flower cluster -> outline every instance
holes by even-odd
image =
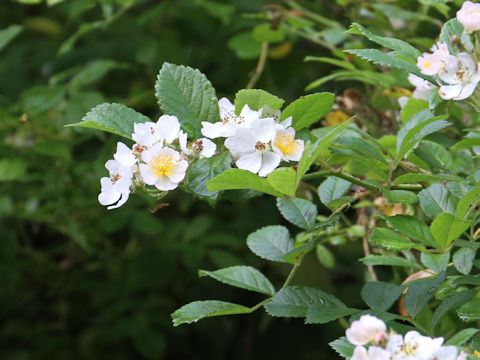
[[[463,352],[459,354],[456,346],[442,346],[444,339],[441,337],[437,338],[433,338],[421,335],[416,331],[409,331],[403,336],[390,331],[388,334],[386,325],[382,320],[370,315],[362,315],[359,320],[353,322],[350,328],[346,330],[346,336],[349,342],[356,346],[351,360],[442,360],[464,360],[467,354]],[[369,344],[368,348],[364,346]]]
[[[476,54],[470,54],[467,52],[460,52],[455,55],[450,53],[448,46],[445,42],[435,44],[431,49],[432,53],[425,53],[417,59],[417,66],[423,74],[434,77],[438,84],[433,84],[414,75],[409,76],[409,80],[416,89],[412,96],[418,98],[427,100],[432,90],[439,86],[439,95],[444,99],[463,100],[471,96],[476,88],[480,78],[480,63],[476,61]],[[464,32],[467,37],[472,33],[480,29],[480,4],[475,4],[467,0],[457,14],[457,18],[464,28]]]
[[[244,105],[239,115],[235,114],[235,107],[227,98],[219,99],[220,121],[215,123],[203,122],[201,131],[203,135],[211,139],[220,138],[226,138],[224,144],[231,154],[237,167],[265,177],[278,167],[281,161],[299,161],[305,146],[302,140],[295,139],[295,131],[291,126],[292,118],[290,117],[280,122],[281,112],[265,106],[258,111],[251,110],[248,105]]]
[[[186,134],[181,130],[179,121],[176,116],[162,115],[157,122],[135,123],[132,138],[135,142],[132,148],[120,142],[117,143],[117,151],[114,155],[114,159],[106,162],[105,166],[109,172],[109,177],[101,178],[101,191],[98,197],[100,204],[108,205],[107,209],[118,208],[128,200],[131,190],[136,184],[153,186],[160,191],[167,191],[175,189],[184,178],[189,164],[189,160],[195,156],[200,157],[212,157],[216,150],[216,146],[211,140],[204,138],[189,143]]]

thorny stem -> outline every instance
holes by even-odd
[[[251,77],[250,80],[246,86],[246,89],[252,89],[260,77],[263,72],[265,65],[267,57],[269,46],[268,42],[263,42],[261,51],[256,68],[255,68],[254,72]]]

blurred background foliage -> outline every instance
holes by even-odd
[[[425,49],[431,45],[428,35],[437,33],[453,2],[428,0],[376,2],[355,0],[280,2],[245,0],[45,0],[0,1],[0,205],[0,359],[137,359],[247,359],[276,358],[321,359],[334,356],[326,344],[341,335],[343,327],[306,326],[300,321],[268,318],[263,314],[213,319],[191,326],[171,327],[170,313],[190,300],[215,298],[252,305],[259,301],[254,295],[220,286],[210,279],[198,279],[197,270],[244,264],[260,267],[271,279],[281,282],[289,267],[260,263],[245,247],[246,236],[260,227],[283,223],[272,199],[260,198],[237,202],[222,201],[214,208],[186,194],[174,191],[164,200],[170,204],[153,213],[156,204],[149,198],[138,194],[119,210],[108,211],[97,202],[100,178],[106,174],[104,164],[112,155],[117,139],[104,133],[82,129],[63,128],[65,124],[78,122],[89,109],[102,102],[121,102],[154,119],[160,116],[153,89],[158,70],[165,61],[199,68],[212,82],[219,97],[233,95],[247,84],[257,64],[263,42],[270,43],[265,68],[256,86],[290,101],[309,91],[334,91],[339,97],[340,109],[348,112],[348,101],[360,93],[367,101],[362,114],[367,119],[371,104],[378,108],[396,105],[397,86],[408,86],[404,74],[376,74],[373,65],[346,56],[340,49],[364,46],[363,40],[344,33],[353,20],[400,36]],[[353,307],[362,307],[361,300],[348,295],[358,294],[362,283],[363,266],[355,260],[362,255],[361,245],[345,239],[335,239],[350,245],[331,249],[337,263],[332,270],[330,257],[322,266],[315,256],[308,257],[295,283],[316,286],[333,293]],[[338,62],[323,59],[334,56]],[[360,90],[352,96],[352,87]]]

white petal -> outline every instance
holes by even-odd
[[[107,187],[103,186],[104,184],[102,183],[102,190],[98,196],[98,200],[101,205],[109,205],[114,203],[120,199],[121,193],[117,191],[112,187]],[[110,183],[111,183],[109,178],[106,178]],[[102,178],[102,180],[105,179],[105,178]]]
[[[113,173],[117,173],[118,171],[118,169],[121,165],[118,161],[114,160],[108,160],[105,164],[106,169],[112,174]]]
[[[253,173],[257,173],[259,170],[261,166],[262,162],[262,154],[256,151],[255,152],[241,156],[236,162],[237,167],[240,169],[247,170]]]
[[[228,98],[224,97],[218,101],[220,116],[222,119],[229,113],[233,113],[235,112],[235,108]]]
[[[136,161],[136,159],[132,152],[132,150],[123,143],[118,141],[117,146],[117,151],[114,155],[115,160],[117,160],[120,164],[130,166],[134,165]]]
[[[258,174],[260,175],[258,176],[264,177],[271,173],[275,168],[277,168],[280,163],[281,159],[281,156],[273,152],[264,152],[262,158],[262,164]]]
[[[299,139],[298,139],[294,142],[298,145],[298,149],[297,151],[287,155],[286,158],[286,160],[291,161],[298,161],[301,159],[304,149],[304,141]]]
[[[149,165],[145,164],[140,164],[139,167],[140,173],[145,184],[150,185],[154,185],[157,179],[157,177],[154,172],[154,171]]]
[[[291,126],[292,122],[292,116],[291,116],[287,118],[281,122],[280,121],[280,125],[286,129],[287,128]]]
[[[449,84],[455,84],[461,81],[458,79],[457,72],[459,68],[459,62],[457,57],[450,55],[448,57],[444,68],[438,75],[441,80]]]
[[[173,175],[169,176],[169,179],[173,182],[178,183],[182,181],[184,179],[186,170],[188,166],[188,162],[186,160],[182,160],[178,162],[176,166],[175,172]]]
[[[180,130],[179,135],[179,144],[181,149],[184,154],[189,155],[191,154],[191,150],[187,148],[187,134]]]
[[[224,130],[224,126],[221,122],[213,123],[207,122],[203,121],[205,122],[201,122],[202,126],[201,133],[206,137],[213,139],[220,137],[223,137]]]
[[[122,193],[119,201],[114,205],[108,206],[107,209],[108,210],[114,209],[119,207],[123,205],[128,200],[129,196],[129,192],[127,193]]]
[[[369,360],[369,359],[366,348],[363,346],[356,346],[354,350],[354,351],[353,355],[350,360]]]
[[[156,129],[162,136],[167,143],[172,143],[178,137],[180,129],[180,124],[176,116],[168,115],[162,115],[159,119],[156,124]]]
[[[159,190],[163,191],[167,191],[175,189],[178,185],[178,183],[172,181],[166,176],[161,177],[163,178],[158,178],[154,185]]]
[[[259,119],[252,122],[251,127],[251,131],[255,136],[257,140],[266,143],[270,142],[274,138],[276,134],[275,123],[273,119],[268,118],[266,119]]]
[[[200,155],[206,158],[209,158],[215,154],[216,148],[216,144],[210,140],[206,138],[203,138],[199,140],[203,141],[202,142],[203,149],[200,153]]]
[[[466,83],[468,84],[464,84],[460,93],[457,97],[454,98],[454,100],[462,100],[467,98],[471,96],[473,93],[477,85],[477,83]]]
[[[458,351],[456,346],[442,346],[435,354],[435,359],[448,360],[456,360],[457,358],[457,353]],[[464,357],[461,355],[460,355],[460,356]]]
[[[458,98],[462,91],[462,86],[461,84],[458,84],[454,85],[447,85],[441,86],[439,90],[439,94],[442,98],[447,100],[455,98]]]
[[[156,133],[156,124],[152,122],[148,122],[144,123],[134,123],[134,132],[132,135],[132,139],[137,143],[143,146],[150,146],[157,142],[163,141],[160,135]]]
[[[151,148],[146,150],[142,152],[142,160],[148,163],[149,162],[163,150],[163,144],[159,143],[156,144],[151,147]]]
[[[255,144],[257,143],[257,139],[255,135],[248,129],[243,128],[239,128],[233,136],[228,137],[225,141],[225,147],[230,150],[239,153],[249,152],[255,150]]]

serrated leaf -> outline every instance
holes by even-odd
[[[272,301],[266,304],[265,307],[266,311],[272,316],[279,317],[303,317],[307,316],[308,308],[316,304],[329,305],[334,305],[338,307],[346,307],[343,303],[335,297],[320,290],[315,288],[299,286],[289,286],[282,289],[273,297]]]
[[[361,312],[361,310],[344,307],[332,306],[321,304],[316,304],[308,308],[305,323],[308,324],[324,324],[338,319],[344,317],[352,315]]]
[[[403,108],[401,112],[401,117],[402,123],[405,123],[409,121],[414,115],[419,113],[423,111],[426,111],[431,114],[430,110],[429,112],[428,102],[422,99],[410,98],[407,102],[405,106]]]
[[[225,171],[231,169],[231,157],[229,152],[225,152],[219,155],[201,159],[190,165],[187,180],[187,187],[194,195],[213,203],[217,201],[220,195],[219,191],[209,192],[207,188],[206,183],[211,179]]]
[[[443,300],[437,308],[434,313],[432,319],[432,328],[436,328],[436,327],[440,322],[443,316],[449,311],[454,310],[460,307],[464,304],[469,301],[474,297],[477,292],[476,290],[466,290],[457,293],[447,299]]]
[[[361,293],[362,298],[369,307],[375,310],[384,312],[388,310],[395,302],[401,295],[403,290],[406,286],[400,286],[380,281],[375,281],[373,282],[367,282],[363,287]]]
[[[450,252],[445,253],[441,254],[437,254],[422,252],[421,255],[421,262],[428,268],[436,272],[437,273],[439,273],[446,270],[450,259]]]
[[[414,262],[398,256],[388,255],[369,255],[359,260],[366,265],[378,265],[395,266],[399,266],[408,267],[417,270],[422,270],[423,268],[418,264]]]
[[[341,356],[346,359],[350,359],[353,355],[355,346],[349,342],[345,336],[334,341],[329,343],[329,346],[334,350]]]
[[[450,54],[454,55],[458,55],[458,50],[456,46],[452,44],[451,40],[453,36],[460,38],[463,32],[464,28],[462,24],[455,17],[446,22],[443,26],[440,33],[439,40],[441,42],[445,42],[447,45]]]
[[[445,343],[445,346],[455,346],[459,347],[464,345],[465,344],[476,334],[480,331],[479,329],[475,328],[469,328],[461,330],[457,333]]]
[[[450,194],[447,187],[443,184],[440,183],[436,183],[419,192],[418,196],[420,205],[423,210],[428,217],[434,218],[443,212],[454,214],[455,212],[455,203]]]
[[[198,70],[187,66],[164,63],[158,75],[155,87],[158,104],[165,114],[177,116],[184,130],[193,138],[197,138],[201,137],[201,121],[215,122],[220,121],[218,102],[214,89],[207,77]]]
[[[437,216],[434,220],[430,226],[430,230],[433,236],[436,241],[437,248],[441,249],[445,249],[465,231],[470,225],[470,223],[460,220],[456,219],[452,214],[444,212]]]
[[[467,213],[468,209],[480,200],[480,183],[479,183],[474,187],[475,188],[463,196],[459,202],[458,202],[455,213],[455,216],[460,219],[464,219]]]
[[[263,90],[259,89],[244,89],[237,92],[235,98],[235,110],[238,115],[241,111],[243,109],[244,105],[248,104],[251,110],[259,110],[266,105],[268,105],[273,109],[280,109],[284,102],[284,100]]]
[[[6,28],[0,31],[0,51],[4,48],[17,36],[22,32],[23,28],[23,26],[17,25],[11,25]]]
[[[283,256],[294,249],[294,243],[286,227],[277,225],[278,226],[270,226],[264,227],[250,234],[247,239],[247,245],[250,249],[253,252],[260,257],[271,261],[284,262]]]
[[[293,168],[289,167],[282,167],[275,170],[267,176],[267,180],[270,185],[276,190],[280,192],[289,196],[295,196],[296,188],[296,172]]]
[[[183,306],[172,314],[173,325],[176,326],[186,323],[191,323],[207,317],[249,313],[251,308],[236,304],[227,302],[212,300],[208,300],[206,301],[196,301]]]
[[[66,125],[71,126],[85,127],[105,131],[131,139],[134,127],[134,123],[142,123],[150,121],[149,118],[122,104],[114,103],[113,104],[106,103],[98,105],[94,108],[83,117],[82,122]]]
[[[338,139],[333,146],[332,150],[345,150],[345,152],[339,152],[343,154],[352,156],[357,158],[363,161],[370,160],[374,162],[376,166],[379,166],[383,168],[388,168],[387,163],[384,156],[378,149],[373,146],[367,141],[361,138],[348,136],[345,136]]]
[[[275,295],[275,289],[269,280],[261,272],[254,268],[249,266],[234,266],[232,267],[226,268],[214,271],[199,270],[199,276],[209,276],[223,283],[233,286],[269,295]]]
[[[387,190],[383,192],[386,198],[387,198],[390,203],[399,203],[412,204],[417,202],[418,198],[416,194],[410,191],[404,190]]]
[[[480,320],[480,298],[478,295],[478,291],[476,295],[474,298],[463,305],[457,310],[457,314],[461,320],[466,321],[471,321]]]
[[[303,128],[307,128],[318,121],[329,112],[331,111],[335,98],[334,94],[330,93],[317,93],[303,96],[288,105],[282,112],[282,120],[292,116],[292,127],[297,131]]]
[[[330,176],[319,186],[317,190],[320,200],[325,206],[329,207],[329,204],[333,201],[339,199],[347,192],[351,185],[351,183],[346,180],[336,177]]]
[[[453,262],[456,269],[462,274],[467,275],[471,272],[473,265],[473,261],[476,254],[476,250],[469,248],[464,247],[457,250],[453,256]]]
[[[457,181],[461,179],[458,176],[449,174],[406,174],[398,177],[394,180],[393,184],[397,184],[414,183],[426,181],[436,181],[440,180],[447,181]]]
[[[293,224],[301,228],[306,230],[310,230],[313,226],[318,212],[317,207],[311,202],[307,200],[298,198],[288,200],[277,198],[277,207],[284,218]]]
[[[229,169],[209,180],[206,184],[207,190],[211,192],[217,191],[228,190],[249,189],[266,193],[278,197],[284,197],[285,195],[277,190],[270,184],[266,178],[261,177],[246,170],[236,169]]]
[[[387,223],[400,233],[409,238],[429,246],[435,246],[435,241],[427,225],[423,222],[412,216],[404,215],[394,215],[396,216],[382,217]]]
[[[401,55],[409,58],[416,61],[419,56],[421,56],[421,52],[415,48],[411,45],[401,40],[390,37],[385,37],[376,35],[371,32],[358,23],[353,23],[350,28],[348,32],[354,34],[362,34],[370,40],[378,44],[390,49],[398,51]]]
[[[445,271],[432,278],[422,279],[409,283],[407,292],[405,296],[405,308],[409,315],[413,318],[418,314],[433,296],[437,289],[442,285],[445,280],[446,276]]]
[[[387,228],[381,228],[375,227],[372,232],[369,241],[372,245],[376,246],[380,246],[387,250],[398,251],[414,248],[419,245],[412,242],[406,238],[402,236],[396,232]]]

